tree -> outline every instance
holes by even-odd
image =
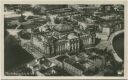
[[[29,9],[31,10],[31,6],[26,4],[21,4],[23,5],[18,5],[18,10],[19,8],[18,13],[16,10],[17,13],[21,15],[21,17],[19,19],[20,22],[24,22],[25,20],[25,16],[22,14]]]
[[[22,14],[26,11],[31,11],[32,8],[31,5],[27,4],[6,4],[4,5],[7,10],[13,10],[16,14],[20,14],[21,16],[19,19],[20,22],[26,21],[24,20],[25,16]]]
[[[44,6],[40,5],[36,5],[32,7],[32,10],[33,14],[40,15],[45,15],[45,10],[46,10]]]
[[[58,18],[55,18],[54,23],[56,24],[60,24],[61,22],[62,21]]]

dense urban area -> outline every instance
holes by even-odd
[[[54,5],[38,4],[34,5],[30,4],[5,4],[4,7],[4,74],[7,76],[123,76],[124,74],[124,6],[116,4],[117,5],[86,5],[82,4],[68,5]]]

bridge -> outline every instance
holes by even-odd
[[[114,37],[122,33],[124,33],[124,30],[119,30],[121,31],[118,31],[114,33],[110,36],[108,41],[109,45],[108,47],[107,45],[107,49],[109,52],[110,50],[113,55],[116,61],[122,63],[123,61],[119,56],[115,50],[113,46],[113,41]],[[120,53],[123,54],[125,53]]]

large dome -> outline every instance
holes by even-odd
[[[53,28],[57,31],[61,32],[65,32],[72,31],[73,30],[73,26],[72,25],[64,24],[60,24],[56,26]]]

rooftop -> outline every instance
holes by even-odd
[[[72,31],[73,30],[73,26],[72,25],[64,24],[59,24],[53,28],[56,29],[54,30],[61,32],[65,32]]]
[[[70,33],[68,36],[68,40],[69,39],[79,38],[73,33]]]

